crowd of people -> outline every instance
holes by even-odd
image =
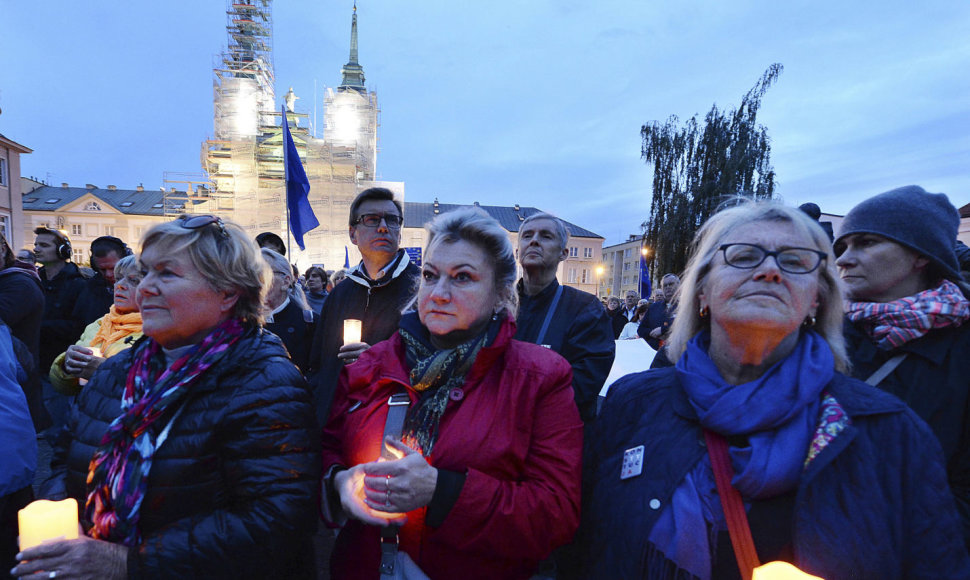
[[[387,188],[364,189],[349,207],[348,232],[362,259],[347,271],[295,270],[278,235],[267,232],[252,240],[236,225],[217,216],[189,215],[151,227],[133,251],[119,238],[105,236],[92,241],[88,266],[75,265],[70,239],[62,231],[38,227],[33,253],[21,257],[0,237],[0,553],[0,560],[16,578],[563,578],[748,579],[761,563],[780,560],[821,578],[970,578],[970,291],[958,239],[959,215],[947,197],[911,185],[876,196],[851,209],[835,232],[819,224],[818,208],[761,201],[735,204],[716,213],[698,230],[685,271],[663,275],[652,297],[629,293],[605,300],[559,283],[556,270],[568,256],[569,225],[549,213],[534,213],[519,224],[516,248],[504,227],[479,208],[462,208],[433,218],[420,264],[400,247],[404,206]],[[17,549],[17,511],[35,499],[75,499],[79,507],[80,537]],[[621,340],[644,341],[656,354],[650,370],[624,376],[600,396]],[[360,338],[344,339],[346,320],[360,321]],[[51,447],[50,465],[38,466],[38,445]]]

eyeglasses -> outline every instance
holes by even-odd
[[[180,223],[181,227],[188,229],[200,229],[212,224],[216,224],[224,237],[228,239],[229,235],[221,218],[213,215],[204,215],[188,216],[184,215],[179,217],[177,221]]]
[[[400,228],[403,222],[403,218],[395,214],[362,214],[355,220],[354,224],[357,225],[361,224],[370,228],[375,228],[379,227],[382,220],[384,221],[389,229],[396,229]]]
[[[761,265],[769,256],[774,257],[778,266],[782,271],[793,274],[806,274],[815,271],[827,256],[824,252],[806,248],[789,248],[777,251],[770,251],[757,245],[744,243],[733,243],[720,246],[718,250],[723,252],[725,263],[730,266],[741,269],[752,269]]]

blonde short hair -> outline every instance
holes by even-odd
[[[272,277],[270,269],[260,255],[258,246],[239,225],[216,217],[210,224],[192,228],[182,225],[193,218],[212,217],[184,215],[175,220],[153,226],[141,240],[142,253],[148,248],[157,244],[165,254],[186,254],[192,263],[213,290],[221,292],[237,292],[238,296],[232,315],[249,324],[261,324],[263,320],[262,303]]]
[[[673,301],[677,304],[677,312],[666,347],[669,360],[676,362],[685,350],[687,342],[701,331],[710,328],[710,319],[700,317],[698,296],[704,287],[713,260],[728,233],[748,223],[763,222],[785,222],[810,239],[814,249],[825,252],[826,258],[819,267],[819,302],[814,329],[826,340],[835,358],[835,370],[847,373],[849,366],[842,329],[843,325],[842,294],[831,243],[825,231],[801,210],[770,201],[758,201],[743,203],[716,213],[698,231],[691,246],[691,254],[678,291]]]

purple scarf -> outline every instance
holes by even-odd
[[[212,330],[202,341],[167,368],[164,354],[158,342],[149,340],[139,345],[133,356],[122,399],[122,414],[111,423],[90,463],[87,482],[89,491],[85,507],[86,516],[93,524],[88,536],[134,547],[142,541],[138,524],[140,508],[146,492],[148,476],[156,449],[159,432],[153,425],[164,416],[170,420],[174,411],[190,389],[210,367],[217,363],[244,334],[245,328],[239,319],[231,318]]]

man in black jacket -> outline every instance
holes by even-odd
[[[92,241],[90,264],[96,275],[84,281],[82,293],[78,298],[72,311],[72,315],[82,332],[85,327],[107,314],[113,302],[114,282],[115,284],[114,267],[120,259],[131,253],[127,246],[121,239],[111,236],[102,236]]]
[[[346,280],[335,287],[324,303],[311,350],[309,374],[320,424],[325,425],[342,366],[353,362],[371,345],[389,338],[397,329],[403,307],[411,300],[419,269],[399,247],[403,222],[403,206],[389,189],[371,188],[360,193],[350,206],[349,233],[352,243],[358,247],[362,257],[361,262],[347,273]],[[359,342],[344,343],[344,322],[347,318],[361,320],[361,338]]]
[[[586,422],[595,418],[597,397],[611,369],[615,355],[615,344],[610,317],[598,299],[591,294],[569,287],[561,286],[556,279],[557,266],[567,257],[568,230],[562,221],[548,213],[537,213],[528,217],[521,223],[519,231],[518,256],[524,277],[517,284],[520,306],[516,322],[517,326],[516,339],[546,346],[563,356],[572,365],[574,396],[582,418]]]
[[[54,359],[78,339],[83,329],[71,315],[83,287],[84,279],[76,265],[71,262],[72,250],[69,238],[60,231],[40,226],[35,231],[34,253],[36,261],[42,264],[39,274],[44,292],[45,302],[40,334],[40,353],[39,370],[42,378],[45,402],[54,424],[54,431],[49,433],[49,437],[55,437],[58,429],[65,424],[68,407],[68,398],[55,392],[45,378]]]

